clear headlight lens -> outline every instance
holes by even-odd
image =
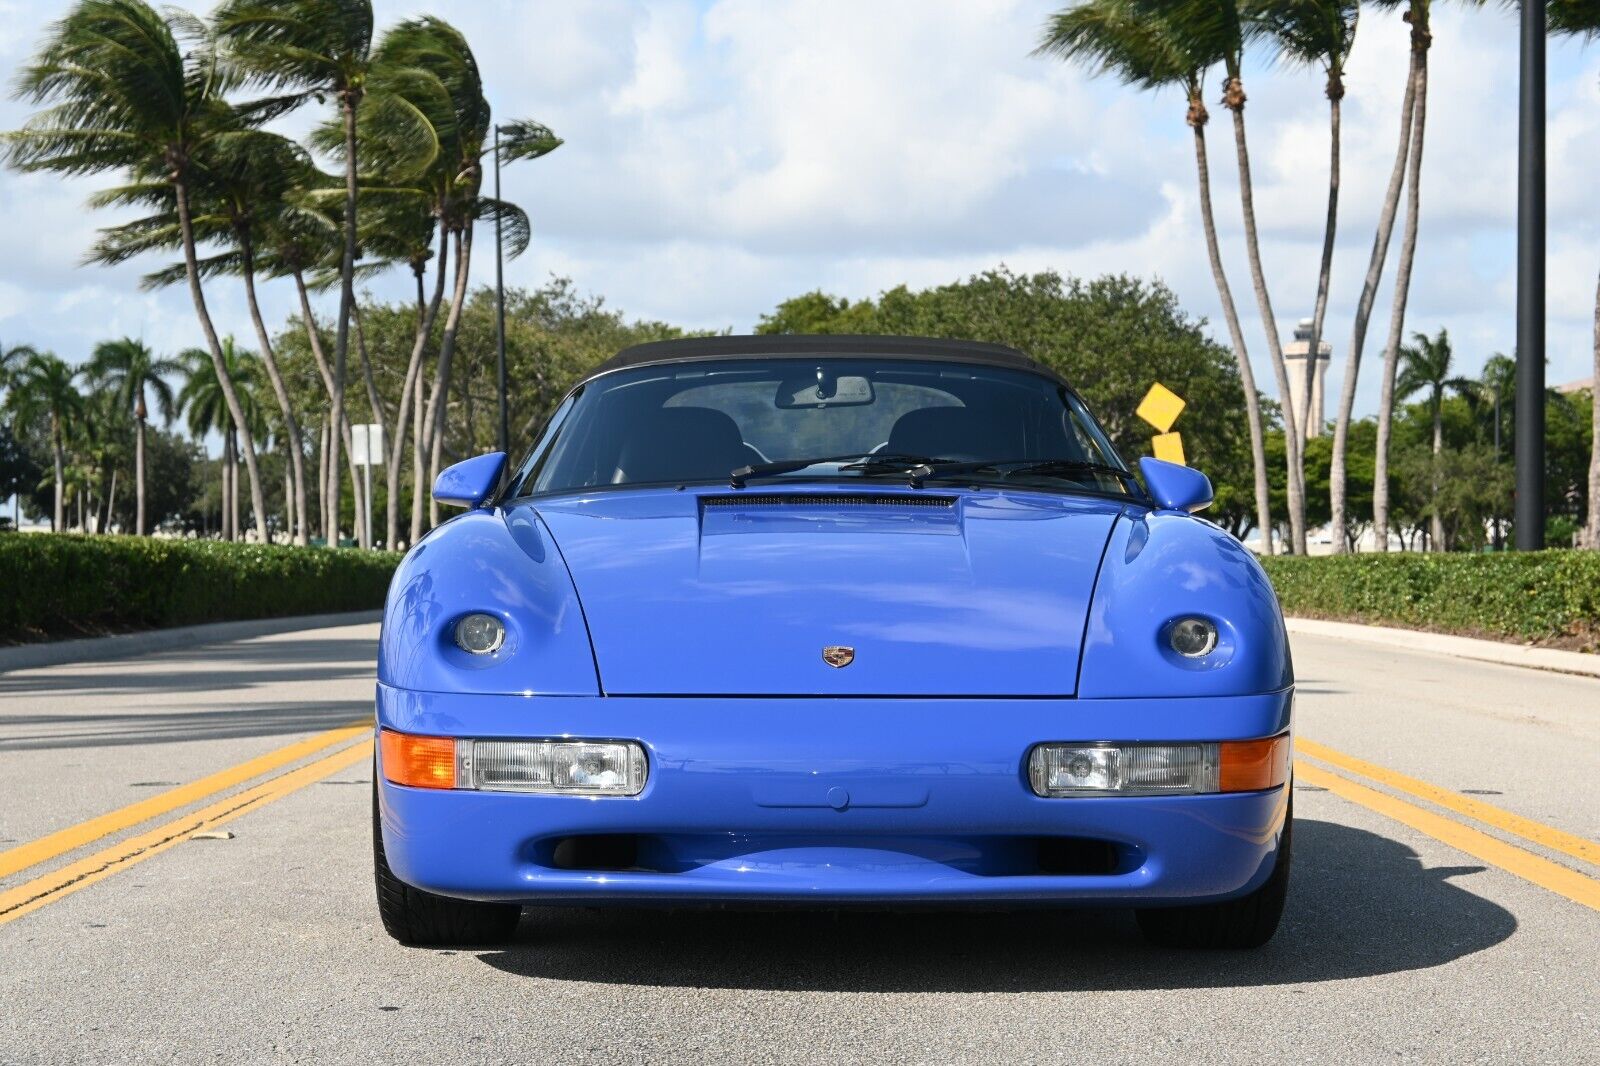
[[[455,625],[454,638],[459,647],[471,654],[478,655],[492,654],[503,645],[505,637],[505,627],[498,617],[483,613],[473,613],[462,617]]]
[[[641,793],[647,778],[647,763],[643,747],[635,742],[527,740],[483,740],[457,739],[456,787],[495,791],[630,796]]]
[[[1187,658],[1200,658],[1210,653],[1217,645],[1218,633],[1215,625],[1207,619],[1196,617],[1181,618],[1172,625],[1169,636],[1170,645],[1175,652]]]
[[[1212,742],[1164,745],[1098,745],[1041,744],[1035,747],[1029,757],[1029,776],[1032,789],[1038,795],[1046,797],[1103,794],[1138,795],[1195,794],[1219,791],[1218,745]]]

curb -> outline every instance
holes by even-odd
[[[146,631],[99,638],[74,639],[0,648],[0,674],[11,671],[74,663],[121,659],[169,649],[234,641],[281,633],[372,623],[381,621],[382,611],[367,611],[226,622]]]
[[[1289,633],[1322,636],[1393,648],[1425,652],[1459,658],[1589,677],[1600,678],[1600,655],[1535,647],[1489,640],[1362,624],[1290,617],[1285,617],[1285,624]]]

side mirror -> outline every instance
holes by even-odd
[[[507,461],[505,452],[495,452],[471,458],[455,464],[442,471],[435,482],[432,492],[434,499],[443,504],[475,509],[495,490]]]
[[[1211,505],[1214,498],[1213,486],[1205,474],[1184,466],[1146,457],[1140,460],[1140,469],[1147,487],[1159,508],[1166,510],[1197,512]]]

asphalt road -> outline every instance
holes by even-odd
[[[383,935],[374,910],[369,839],[369,750],[356,731],[328,732],[369,714],[375,625],[267,637],[128,661],[0,673],[0,1063],[224,1062],[1047,1061],[1600,1062],[1600,681],[1309,637],[1294,639],[1299,686],[1295,861],[1288,914],[1275,941],[1255,954],[1177,954],[1146,948],[1125,912],[879,915],[528,911],[513,948],[489,951],[405,950]]]

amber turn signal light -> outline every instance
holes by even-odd
[[[1290,751],[1290,734],[1284,733],[1275,737],[1255,740],[1223,742],[1219,744],[1219,792],[1260,791],[1282,786],[1287,780]]]
[[[418,788],[449,789],[455,786],[455,740],[447,738],[409,735],[384,729],[380,731],[382,771],[386,780],[395,784]]]

